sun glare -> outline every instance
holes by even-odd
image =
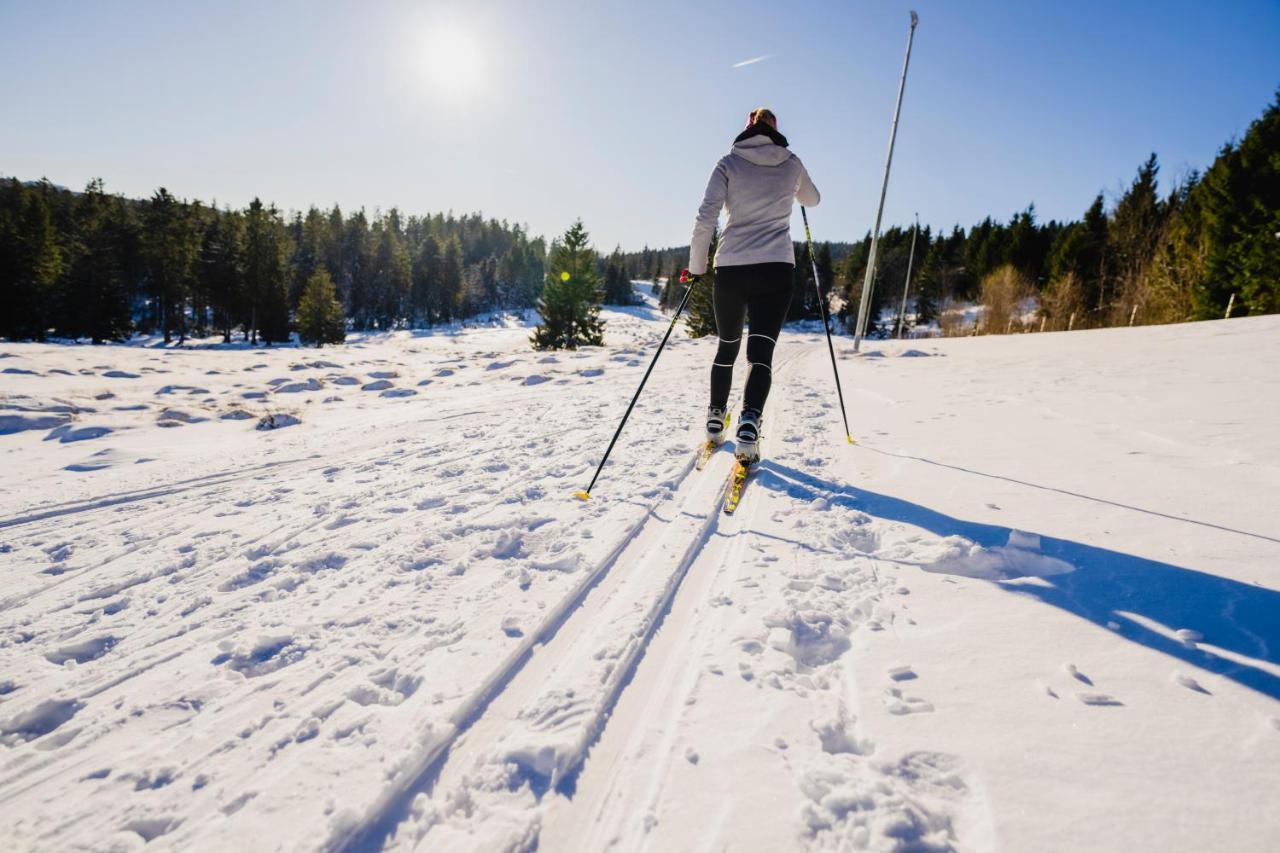
[[[456,97],[474,93],[481,82],[485,65],[479,45],[466,31],[456,27],[434,27],[427,32],[420,43],[419,65],[425,83],[435,92],[445,96]]]

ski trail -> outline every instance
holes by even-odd
[[[723,637],[723,620],[712,618],[719,608],[707,599],[717,580],[741,563],[765,496],[758,493],[759,484],[748,483],[741,506],[732,517],[717,513],[728,529],[715,531],[720,540],[695,554],[681,588],[686,592],[678,601],[666,600],[662,625],[628,680],[629,691],[610,708],[609,727],[593,749],[572,796],[552,802],[539,832],[539,845],[552,849],[605,850],[626,838],[648,847],[648,836],[672,765],[681,762],[674,744],[682,737],[680,724],[703,666],[700,648]],[[791,417],[789,401],[774,399],[774,423],[762,435],[762,455],[767,459],[777,450],[778,436],[786,434]],[[783,391],[788,367],[813,355],[811,350],[793,355],[780,367],[778,389]],[[715,835],[708,835],[706,844],[716,846]]]
[[[674,502],[682,511],[689,498],[690,488],[685,484],[694,464],[692,458],[679,474],[680,488],[676,494],[659,499],[626,532],[613,548],[543,620],[541,624],[487,678],[451,716],[449,728],[444,734],[431,737],[421,750],[401,772],[397,781],[386,788],[357,824],[342,828],[327,840],[325,850],[357,850],[380,849],[406,814],[412,800],[419,792],[433,787],[454,745],[479,722],[491,704],[508,689],[531,661],[554,654],[546,650],[573,615],[581,611],[589,595],[610,574],[622,556],[653,536],[652,530],[666,526],[657,513],[662,506]]]
[[[394,846],[428,844],[434,849],[466,846],[471,830],[456,834],[457,826],[438,825],[432,804],[467,800],[467,813],[489,814],[484,830],[489,845],[524,845],[537,835],[539,803],[547,791],[573,792],[582,763],[599,738],[648,655],[653,640],[666,621],[694,566],[723,560],[746,521],[742,515],[724,517],[721,506],[732,465],[728,454],[720,454],[701,476],[692,478],[682,489],[668,519],[659,516],[627,544],[627,552],[605,582],[595,588],[552,641],[510,683],[457,742],[440,766],[419,780],[423,796],[410,805],[399,828],[365,836],[356,849],[378,846],[374,839],[380,834]],[[484,803],[496,804],[514,799],[521,801],[511,820],[498,820]],[[777,365],[780,374],[805,353],[799,347]],[[749,514],[753,504],[749,490],[744,496]]]

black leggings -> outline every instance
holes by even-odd
[[[785,263],[760,263],[747,265],[716,267],[713,299],[719,345],[711,371],[711,407],[727,408],[732,379],[732,369],[740,349],[745,320],[749,321],[749,332],[746,350],[749,367],[743,399],[743,408],[762,412],[770,389],[773,351],[791,302],[794,265]]]

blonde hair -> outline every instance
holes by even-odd
[[[768,108],[761,107],[754,110],[751,114],[751,124],[757,124],[761,122],[765,122],[776,129],[777,121],[775,114]]]

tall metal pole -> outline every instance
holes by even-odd
[[[905,331],[905,314],[911,276],[914,254],[919,227],[918,213],[915,214],[915,224],[904,285],[903,297],[899,316],[897,337],[901,340]]]
[[[873,230],[866,275],[862,291],[857,323],[855,330],[854,351],[859,352],[862,337],[865,333],[870,307],[870,299],[875,270],[878,242],[898,123],[914,34],[918,21],[918,14],[912,10],[910,28],[905,58],[898,91],[878,209]]]

